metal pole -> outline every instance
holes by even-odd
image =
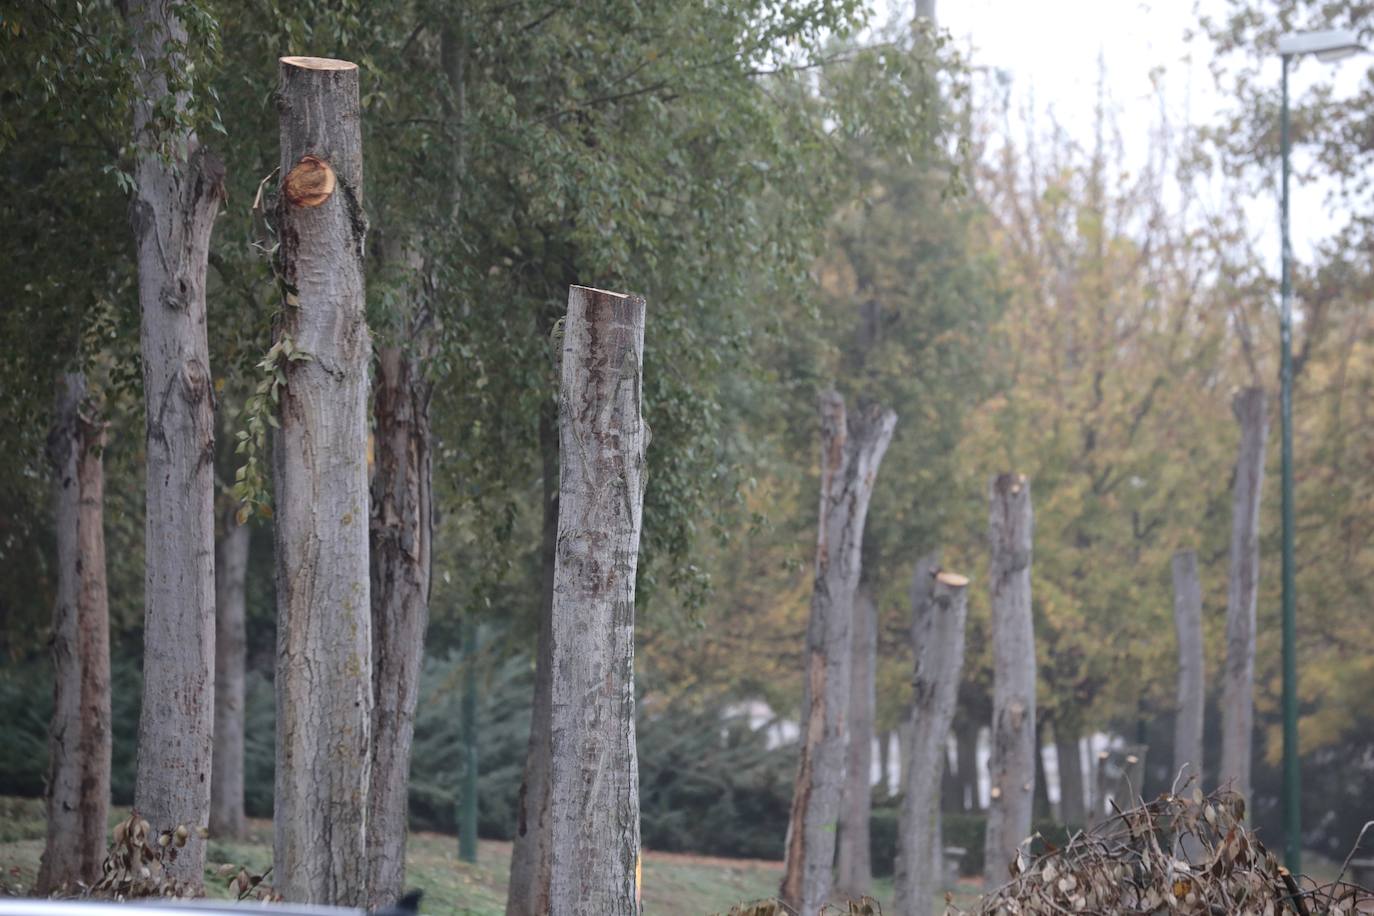
[[[1290,136],[1288,90],[1290,55],[1282,55],[1281,158],[1282,162],[1281,234],[1282,238],[1281,307],[1282,571],[1282,635],[1283,779],[1283,810],[1287,868],[1296,875],[1301,869],[1301,845],[1300,808],[1301,786],[1298,751],[1295,584],[1292,405],[1293,366],[1292,361],[1292,299],[1290,223]]]
[[[459,826],[459,858],[465,862],[476,863],[478,855],[477,833],[478,817],[477,680],[476,676],[478,628],[468,611],[462,634],[463,693],[461,703],[461,739],[463,751],[463,772],[460,793]]]

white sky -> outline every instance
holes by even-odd
[[[941,27],[949,30],[960,48],[970,50],[974,65],[1008,70],[1012,77],[1012,112],[1028,106],[1041,115],[1048,112],[1086,144],[1091,144],[1100,55],[1106,66],[1106,93],[1130,155],[1135,164],[1143,164],[1148,130],[1158,119],[1158,101],[1150,80],[1151,69],[1163,67],[1167,114],[1174,125],[1207,123],[1224,106],[1207,69],[1212,50],[1203,37],[1186,43],[1185,32],[1197,25],[1199,8],[1216,13],[1225,9],[1224,0],[938,0],[936,10]],[[1294,185],[1292,219],[1295,258],[1306,259],[1314,242],[1336,226],[1326,213],[1322,187]],[[1292,74],[1291,89],[1295,98],[1319,78],[1335,75],[1339,95],[1352,90],[1372,60],[1368,57],[1327,65],[1308,59]],[[1272,250],[1277,270],[1277,200],[1255,200],[1247,207],[1262,251]],[[909,16],[912,0],[878,0],[878,22],[894,8]],[[1266,70],[1277,84],[1281,74],[1277,57]]]

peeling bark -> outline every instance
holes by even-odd
[[[188,37],[172,6],[158,0],[128,0],[125,8],[140,61],[133,116],[136,143],[135,192],[130,210],[137,250],[143,380],[146,409],[146,556],[143,687],[138,739],[135,806],[156,832],[181,826],[208,827],[212,754],[214,653],[214,407],[207,339],[205,294],[209,244],[223,189],[224,165],[200,146],[194,133],[182,127],[160,128],[169,94],[166,73],[183,65],[177,49]],[[167,870],[169,876],[194,886],[203,881],[205,843],[191,841]],[[184,114],[189,99],[184,91],[170,96],[172,110]]]
[[[564,334],[559,411],[560,449],[560,502],[551,635],[553,692],[550,790],[551,846],[550,913],[557,916],[631,916],[639,912],[639,812],[633,663],[636,577],[649,431],[642,418],[642,377],[645,307],[643,298],[574,286],[570,291]]]
[[[861,584],[856,592],[853,609],[851,652],[851,672],[846,769],[839,824],[836,884],[840,894],[850,900],[872,893],[872,879],[870,827],[872,801],[871,772],[874,716],[876,701],[875,669],[876,665],[877,607],[868,589]]]
[[[49,764],[46,801],[47,838],[34,890],[44,896],[79,882],[91,884],[101,877],[106,844],[110,789],[111,728],[108,600],[103,522],[103,461],[105,425],[82,415],[86,381],[81,373],[68,373],[58,378],[55,415],[48,441],[48,455],[53,471],[53,492],[57,542],[57,598],[53,611],[54,708],[49,733]]]
[[[1202,600],[1196,553],[1190,549],[1175,553],[1171,565],[1174,593],[1174,610],[1179,658],[1174,746],[1174,777],[1182,776],[1181,786],[1191,777],[1200,788],[1202,780],[1205,688],[1204,671],[1204,640],[1202,626]]]
[[[280,397],[280,429],[274,438],[278,609],[274,885],[290,901],[357,906],[367,903],[365,864],[372,704],[367,445],[368,369],[372,347],[364,315],[362,165],[357,67],[350,63],[309,58],[282,58],[279,94],[282,174],[289,174],[308,156],[319,157],[336,176],[336,189],[317,206],[298,206],[283,195],[278,211],[283,282],[295,293],[284,312],[280,331],[306,359],[284,362],[286,381]]]
[[[994,681],[994,703],[989,764],[991,784],[985,847],[985,885],[993,888],[1004,882],[1018,846],[1030,833],[1036,766],[1036,666],[1031,605],[1031,572],[1033,519],[1029,481],[1022,475],[1004,474],[993,477],[990,487],[990,602]]]
[[[1235,469],[1226,630],[1226,664],[1223,687],[1220,783],[1233,789],[1249,802],[1251,790],[1251,758],[1253,735],[1253,688],[1256,639],[1256,605],[1259,576],[1259,514],[1264,472],[1264,456],[1268,430],[1267,398],[1263,390],[1253,386],[1238,393],[1233,401],[1233,411],[1241,427],[1241,437]]]
[[[863,532],[875,477],[896,425],[895,413],[877,408],[848,418],[843,399],[832,390],[820,395],[822,444],[818,533],[814,584],[806,644],[801,751],[786,842],[786,863],[780,894],[784,903],[801,912],[813,913],[826,903],[831,889],[838,811],[844,778],[850,665],[852,604],[859,579]]]
[[[368,822],[368,897],[373,908],[392,904],[403,892],[408,814],[409,774],[431,584],[433,520],[430,403],[433,386],[424,376],[423,361],[428,340],[424,327],[427,320],[422,305],[406,317],[409,342],[380,348],[377,353],[374,405],[374,468],[370,497],[370,535],[373,705]],[[421,267],[413,258],[409,266],[417,270]]]
[[[930,916],[941,881],[943,854],[938,818],[942,775],[945,769],[948,737],[956,706],[964,655],[968,578],[938,569],[938,554],[930,554],[918,562],[912,585],[912,618],[911,637],[915,657],[914,698],[909,744],[904,750],[912,759],[902,796],[894,873],[896,912],[909,916]]]
[[[216,545],[216,625],[215,724],[211,789],[210,832],[217,839],[239,839],[245,834],[244,781],[246,622],[246,580],[251,530],[247,526],[238,524],[235,507],[231,505],[222,515],[223,531]]]

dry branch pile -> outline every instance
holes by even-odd
[[[1195,789],[1188,798],[1169,794],[1110,818],[1088,832],[1080,832],[1062,849],[1047,844],[1046,852],[1032,859],[1020,851],[1012,865],[1012,881],[986,894],[971,912],[948,906],[947,916],[982,914],[1191,914],[1261,916],[1288,914],[1336,916],[1374,911],[1374,893],[1341,880],[1322,885],[1290,874],[1241,821],[1244,807],[1239,796],[1225,791],[1206,796]]]

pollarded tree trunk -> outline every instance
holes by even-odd
[[[947,741],[956,706],[964,653],[968,578],[951,572],[939,571],[919,562],[912,586],[913,608],[912,641],[915,658],[914,698],[910,744],[905,750],[911,758],[900,811],[894,874],[897,912],[914,916],[930,916],[941,881],[942,846],[937,822],[941,781],[946,764]]]
[[[517,802],[517,822],[514,840],[506,912],[508,916],[542,916],[550,911],[551,830],[549,816],[549,792],[552,716],[552,690],[551,621],[559,514],[558,485],[559,454],[556,405],[550,399],[540,410],[538,434],[541,454],[543,483],[541,557],[542,584],[536,643],[535,678],[527,754]]]
[[[552,623],[552,747],[550,785],[551,850],[550,913],[557,916],[630,916],[639,912],[639,814],[633,665],[636,573],[640,538],[648,430],[642,418],[642,373],[645,309],[643,298],[573,286],[564,327],[559,413],[560,447],[560,502]]]
[[[1056,752],[1060,793],[1060,821],[1071,828],[1082,828],[1086,822],[1086,815],[1083,772],[1079,733],[1077,728],[1057,718],[1054,724]]]
[[[212,754],[214,651],[214,418],[206,323],[205,290],[209,242],[223,190],[223,164],[201,148],[193,132],[181,127],[160,128],[162,108],[168,100],[167,72],[182,69],[178,50],[188,37],[171,4],[157,0],[130,0],[125,7],[141,62],[134,104],[134,126],[138,150],[131,218],[136,238],[146,425],[146,560],[143,687],[138,740],[135,806],[156,832],[181,826],[208,827]],[[195,886],[202,882],[205,844],[192,840],[168,869],[168,876]],[[188,94],[179,92],[169,98],[177,114],[186,112]]]
[[[366,842],[372,706],[367,447],[370,340],[364,314],[362,174],[358,71],[351,62],[285,57],[280,61],[281,193],[278,208],[282,281],[291,290],[278,337],[285,383],[280,390],[280,429],[274,437],[278,613],[274,884],[288,901],[359,906],[366,903]]]
[[[877,633],[877,607],[868,589],[861,584],[856,592],[853,608],[851,647],[851,671],[846,768],[839,823],[837,863],[837,887],[842,896],[854,900],[872,891],[872,871],[870,841],[872,747],[876,692],[875,676]]]
[[[1174,778],[1182,777],[1180,785],[1192,777],[1200,788],[1202,777],[1204,713],[1204,647],[1202,625],[1202,597],[1195,550],[1182,550],[1174,555],[1171,563],[1174,595],[1174,611],[1179,657],[1174,745]]]
[[[373,908],[391,904],[403,894],[410,764],[431,584],[432,506],[431,431],[429,413],[432,384],[425,378],[422,361],[422,310],[409,317],[411,343],[381,347],[377,353],[374,405],[374,470],[371,488],[370,528],[373,708],[368,823],[368,895]]]
[[[845,771],[846,727],[850,673],[852,606],[860,575],[863,531],[876,474],[897,422],[892,410],[873,409],[848,419],[842,397],[832,390],[819,396],[822,438],[818,532],[814,584],[806,643],[801,751],[786,842],[786,863],[781,889],[782,902],[803,913],[814,913],[827,902],[831,888],[838,812]]]
[[[216,544],[216,658],[214,754],[211,781],[210,831],[218,839],[240,839],[245,831],[244,792],[246,617],[246,581],[251,529],[238,522],[236,508],[232,505],[222,514],[223,531]]]
[[[1259,576],[1259,514],[1264,471],[1264,456],[1268,430],[1267,398],[1263,390],[1253,386],[1238,393],[1233,401],[1233,409],[1241,428],[1241,439],[1235,468],[1226,629],[1226,659],[1222,707],[1222,754],[1220,780],[1249,801],[1253,720],[1253,677],[1256,640],[1256,604]]]
[[[49,764],[46,805],[48,834],[35,889],[42,896],[79,881],[90,884],[99,879],[106,848],[111,762],[111,726],[108,600],[103,523],[103,468],[104,424],[82,415],[86,379],[79,372],[59,376],[54,422],[48,439],[48,455],[54,471],[54,516],[57,539],[57,598],[53,611],[54,706],[49,735]]]
[[[985,847],[985,887],[994,888],[1006,881],[1018,846],[1030,833],[1035,777],[1036,666],[1031,605],[1031,568],[1033,521],[1029,481],[1022,475],[1004,474],[993,477],[990,487],[990,602],[994,681],[994,701],[989,767],[991,784]]]

